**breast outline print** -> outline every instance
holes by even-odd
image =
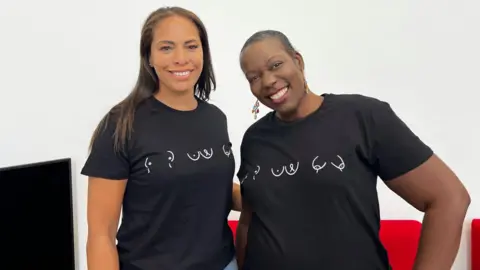
[[[343,172],[344,168],[345,170],[346,165],[344,161],[340,155],[338,155],[336,156],[340,159],[341,163],[338,165],[337,165],[332,162],[330,162],[332,165],[342,172]]]
[[[207,149],[203,149],[203,153],[204,153],[203,155],[201,151],[199,151],[199,153],[202,157],[206,159],[210,159],[213,155],[213,148],[210,148],[210,152],[209,154]]]
[[[319,157],[320,156],[316,156],[313,160],[312,163],[312,167],[316,172],[317,173],[321,170],[326,166],[327,162],[323,162],[325,163],[322,165],[315,164],[315,162]]]
[[[194,161],[198,161],[200,159],[201,155],[200,156],[200,151],[195,152],[197,153],[192,154],[192,155],[191,157],[189,153],[186,154],[190,160]],[[195,156],[196,154],[196,158]]]
[[[153,165],[151,164],[153,163],[149,162],[149,158],[148,156],[145,160],[144,166],[146,167],[147,171],[148,174],[150,174],[151,170],[150,172],[150,168],[149,166]]]
[[[227,157],[230,157],[231,151],[231,149],[227,150],[225,150],[225,145],[222,145],[222,149],[224,153]]]
[[[271,168],[271,172],[273,176],[278,177],[280,177],[284,172],[291,176],[295,175],[299,168],[299,163],[297,160],[296,165],[296,169],[294,163],[290,163],[289,166],[289,170],[284,164],[281,168],[281,170],[276,170],[277,172],[276,174],[273,168]],[[281,172],[278,172],[279,171]]]
[[[175,156],[173,152],[169,150],[166,152],[169,153],[171,156],[168,157],[169,162],[170,161],[168,165],[171,169],[172,168],[172,164],[175,158]]]
[[[291,171],[290,171],[284,166],[285,167],[285,171],[288,175],[292,176],[295,175],[299,168],[299,163],[297,160],[297,164],[296,168],[294,168],[294,164],[292,163],[290,163],[289,167]]]
[[[271,172],[273,176],[278,177],[279,177],[283,174],[285,170],[285,166],[283,166],[282,165],[281,170],[277,170],[276,169],[277,173],[276,175],[273,168],[271,168]],[[280,171],[279,173],[277,172]]]
[[[244,177],[241,179],[240,184],[244,184],[243,183],[248,177],[248,173],[246,173]]]
[[[196,151],[198,152],[191,155],[188,153],[186,154],[190,160],[194,161],[198,161],[202,156],[204,159],[208,159],[212,158],[213,154],[213,148],[210,148],[210,152],[209,154],[208,149],[204,149],[201,151]]]
[[[258,175],[259,171],[260,173],[260,167],[261,166],[257,165],[257,169],[254,171],[253,180],[255,180],[255,176]]]

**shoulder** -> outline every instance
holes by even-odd
[[[323,96],[327,99],[331,99],[336,107],[343,107],[346,109],[352,109],[356,111],[367,112],[372,110],[381,109],[382,107],[389,106],[387,102],[381,100],[373,97],[360,94],[327,94]]]
[[[363,129],[378,129],[379,125],[383,128],[391,124],[398,124],[399,119],[388,102],[372,97],[359,94],[341,94],[337,95],[327,94],[326,97],[327,107],[331,108],[336,113],[332,114],[332,119],[339,120],[348,125],[360,126]]]
[[[257,120],[248,127],[244,133],[242,141],[242,145],[247,143],[249,139],[251,139],[255,137],[262,137],[265,133],[266,131],[270,130],[275,127],[272,123],[272,117],[275,117],[273,111],[271,111],[259,119]]]
[[[323,96],[327,99],[325,100],[326,106],[341,114],[345,119],[354,119],[362,121],[372,121],[372,118],[387,114],[392,114],[393,112],[388,102],[369,96],[358,94],[327,94]]]
[[[144,99],[138,103],[135,107],[133,111],[135,117],[134,118],[134,122],[147,118],[148,120],[148,116],[151,115],[155,108],[153,101],[154,97],[150,95],[150,97]]]
[[[213,104],[206,101],[202,101],[200,100],[199,102],[201,106],[203,106],[205,111],[210,115],[216,117],[218,117],[225,120],[227,119],[226,114],[217,106]]]
[[[205,108],[206,110],[210,111],[210,112],[221,116],[226,117],[225,113],[216,105],[213,104],[206,101],[199,101]]]
[[[99,131],[103,133],[103,132],[108,131],[108,133],[113,133],[116,125],[120,121],[121,117],[120,109],[116,108],[118,107],[113,107],[107,112],[99,123],[98,126]]]
[[[135,106],[135,107],[131,112],[131,114],[126,112],[128,111],[123,103],[120,103],[114,106],[106,113],[102,119],[99,124],[99,131],[104,132],[110,133],[114,133],[118,124],[124,123],[127,118],[133,117],[132,125],[136,124],[141,120],[140,122],[145,121],[145,119],[148,119],[148,112],[150,111],[150,107],[148,102],[148,98],[143,100]]]

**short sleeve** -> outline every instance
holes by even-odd
[[[248,154],[249,145],[248,147],[249,140],[248,135],[248,131],[247,131],[244,136],[241,143],[240,150],[240,164],[239,169],[237,173],[237,176],[240,183],[241,190],[242,196],[244,192],[244,191],[242,183],[248,176],[248,172],[252,171],[252,167],[248,161],[249,153]]]
[[[422,164],[432,156],[433,152],[430,147],[425,144],[396,114],[388,103],[377,100],[370,110],[371,123],[372,146],[373,148],[371,152],[375,168],[378,175],[382,180],[387,181],[400,176],[414,169]]]
[[[114,151],[114,140],[113,136],[115,129],[115,121],[108,121],[105,127],[102,127],[96,139],[94,140],[91,151],[81,172],[83,175],[114,180],[124,180],[129,178],[129,162],[126,154],[121,151]]]

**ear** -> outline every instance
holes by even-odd
[[[301,71],[303,74],[305,66],[304,64],[304,61],[302,56],[299,52],[295,51],[294,54],[294,59],[295,63]]]

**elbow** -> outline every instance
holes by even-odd
[[[471,203],[471,199],[470,195],[466,189],[463,193],[459,195],[460,199],[459,198],[460,203],[459,204],[462,209],[464,209],[465,213],[467,211]]]
[[[111,244],[115,244],[115,241],[116,237],[111,235],[112,234],[104,233],[106,234],[100,233],[89,233],[87,237],[87,248],[92,245],[96,245],[99,243]]]
[[[99,242],[97,241],[115,243],[116,237],[116,232],[117,232],[115,224],[112,222],[113,223],[108,225],[100,224],[95,224],[96,226],[93,225],[93,224],[89,226],[87,236],[87,242]]]
[[[457,216],[464,218],[471,203],[471,199],[470,195],[466,189],[463,188],[459,190],[446,195],[441,197],[434,201],[427,207],[425,212],[428,212],[430,210],[439,210],[445,214],[450,213],[452,217]]]
[[[462,213],[466,213],[469,207],[471,202],[471,198],[469,193],[468,192],[465,188],[463,188],[453,194],[452,195],[450,199],[449,198],[450,203],[455,210],[458,211]]]

